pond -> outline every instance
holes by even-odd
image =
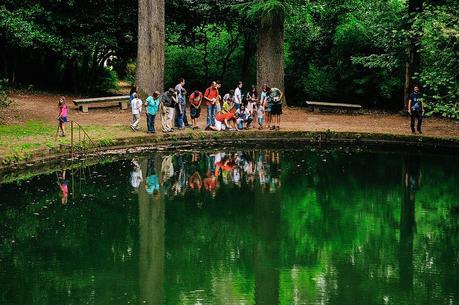
[[[243,151],[231,150],[200,152],[186,151],[145,153],[102,164],[76,167],[0,186],[0,304],[24,304],[277,304],[459,304],[459,156],[449,155],[337,149],[330,150],[309,148],[302,150],[265,150]]]

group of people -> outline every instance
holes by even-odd
[[[238,152],[195,153],[190,155],[176,154],[171,154],[159,156],[152,156],[145,160],[132,160],[133,168],[131,175],[131,184],[134,189],[139,189],[143,181],[147,193],[153,195],[163,193],[171,196],[182,195],[188,190],[209,192],[214,197],[221,184],[242,187],[243,183],[251,187],[258,185],[265,191],[274,192],[281,187],[280,176],[281,172],[279,152],[262,151],[248,152]],[[146,167],[142,166],[146,160]]]
[[[187,127],[199,130],[198,120],[201,115],[201,107],[206,106],[206,125],[205,130],[219,131],[224,130],[240,130],[254,128],[262,129],[266,127],[271,130],[279,130],[281,121],[283,93],[279,88],[270,88],[267,84],[263,85],[259,95],[254,85],[244,94],[242,81],[238,82],[237,86],[222,96],[221,91],[221,83],[217,81],[212,81],[209,87],[203,92],[195,90],[188,96],[185,87],[185,78],[180,78],[176,86],[162,93],[156,91],[143,102],[138,95],[136,86],[132,88],[130,94],[130,102],[133,118],[130,126],[133,131],[139,131],[140,113],[145,109],[147,121],[147,132],[156,133],[155,123],[156,115],[161,114],[161,131],[170,133],[176,129],[183,129]],[[189,108],[190,123],[188,119],[187,108]]]

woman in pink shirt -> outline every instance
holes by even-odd
[[[57,119],[58,119],[59,124],[59,128],[61,131],[61,136],[64,137],[65,137],[65,128],[64,124],[67,122],[68,108],[65,102],[65,98],[63,97],[61,97],[58,104],[59,112]]]

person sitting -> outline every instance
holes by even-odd
[[[237,128],[240,130],[244,129],[244,128],[243,124],[246,123],[246,125],[245,129],[248,129],[253,119],[253,117],[247,110],[244,105],[241,105],[239,109],[236,111],[237,123]]]

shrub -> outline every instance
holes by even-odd
[[[119,80],[116,71],[105,68],[106,69],[102,70],[101,74],[97,79],[95,86],[95,91],[99,93],[106,93],[119,90]]]
[[[11,103],[12,102],[8,95],[8,84],[7,80],[0,80],[0,108],[3,108],[9,106]]]

